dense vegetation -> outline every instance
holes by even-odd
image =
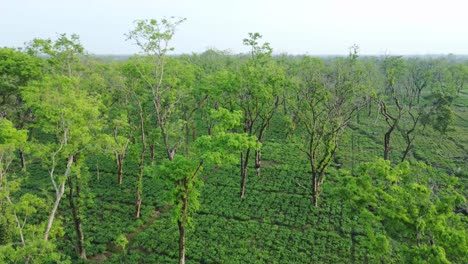
[[[177,27],[183,20],[140,20],[126,37],[141,49],[141,53],[125,60],[112,60],[88,55],[76,35],[60,35],[56,40],[35,39],[21,49],[0,48],[0,263],[203,263],[466,263],[468,259],[468,191],[468,92],[465,84],[468,80],[468,62],[453,56],[430,58],[390,56],[360,57],[358,46],[351,47],[348,57],[318,58],[303,56],[272,55],[272,49],[259,33],[251,33],[243,41],[251,52],[240,56],[212,49],[200,54],[169,56],[170,42]]]

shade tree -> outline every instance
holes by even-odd
[[[256,136],[259,143],[263,142],[265,138],[265,133],[270,124],[272,118],[280,103],[282,92],[285,82],[286,77],[284,72],[272,58],[272,49],[267,42],[260,44],[259,42],[262,37],[259,33],[249,33],[249,36],[243,40],[244,45],[250,48],[250,54],[249,58],[241,67],[238,73],[238,86],[236,102],[236,109],[242,110],[243,114],[243,132],[251,136]],[[241,175],[240,196],[242,200],[245,196],[247,173],[252,150],[248,147],[245,151],[240,153],[240,167]],[[255,156],[255,168],[258,175],[260,171],[261,157],[261,149],[254,150]]]
[[[165,180],[167,201],[172,205],[171,211],[173,216],[173,220],[177,223],[179,232],[179,264],[185,263],[186,253],[186,236],[187,228],[193,227],[193,217],[200,205],[198,199],[203,182],[201,177],[204,168],[223,167],[228,167],[237,163],[237,153],[247,148],[255,149],[259,147],[256,138],[245,133],[240,133],[232,132],[233,128],[238,127],[241,123],[242,115],[240,111],[231,112],[223,107],[216,110],[211,110],[210,117],[215,124],[211,135],[204,135],[197,138],[191,147],[191,151],[184,154],[176,154],[173,160],[166,159],[160,166],[153,166],[151,173],[157,178],[154,180]],[[204,177],[209,177],[209,171]]]
[[[362,235],[367,238],[372,255],[378,256],[380,262],[386,262],[398,259],[402,262],[409,263],[461,263],[467,256],[466,247],[468,242],[466,231],[463,227],[461,215],[455,212],[455,208],[465,202],[465,198],[456,190],[457,178],[444,173],[423,163],[417,162],[412,163],[404,162],[392,166],[389,161],[381,160],[364,164],[352,175],[343,173],[339,182],[334,184],[336,199],[342,199],[348,204],[363,230]]]
[[[361,66],[357,58],[357,49],[353,49],[349,57],[333,61],[331,65],[326,65],[321,60],[308,57],[304,57],[301,62],[301,71],[298,78],[294,96],[291,100],[294,110],[300,124],[295,133],[295,140],[298,150],[306,155],[310,168],[310,191],[312,203],[317,208],[318,200],[327,169],[332,163],[340,142],[341,137],[352,119],[366,105],[368,97],[364,96],[368,89]]]

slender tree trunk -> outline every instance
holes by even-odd
[[[65,191],[65,182],[64,182],[59,185],[59,187],[60,189],[58,193],[56,193],[56,197],[51,212],[50,212],[48,221],[44,235],[44,239],[46,242],[49,238],[49,234],[52,227],[56,212],[60,203],[61,199],[62,198]]]
[[[141,134],[142,148],[140,156],[139,169],[137,188],[136,195],[136,211],[135,216],[136,218],[140,218],[141,210],[142,199],[141,195],[142,191],[142,187],[144,164],[144,159],[146,148],[145,135],[144,124],[143,111],[141,107],[141,105],[139,105],[140,126]]]
[[[256,175],[259,176],[260,176],[261,160],[261,149],[259,149],[255,151],[255,165]]]
[[[389,160],[390,144],[390,137],[391,133],[390,131],[386,133],[385,132],[384,141],[384,158],[385,160]]]
[[[179,236],[179,264],[185,264],[186,241],[185,227],[185,223],[188,216],[188,196],[189,192],[188,185],[188,180],[184,178],[183,183],[184,191],[184,195],[182,199],[182,206],[181,219],[178,220]]]
[[[136,218],[140,218],[141,212],[142,198],[141,193],[142,195],[142,183],[143,179],[144,161],[144,156],[145,150],[143,149],[141,153],[139,167],[138,181],[137,185],[136,198],[136,209],[135,216]]]
[[[388,113],[386,105],[384,101],[379,101],[380,107],[380,111],[383,116],[384,116],[387,123],[389,127],[388,131],[385,133],[384,138],[384,159],[389,161],[390,157],[390,143],[391,135],[395,128],[397,128],[399,120],[400,120],[403,108],[400,104],[398,99],[397,98],[393,98],[394,103],[398,110],[398,115],[394,117]]]
[[[185,137],[185,142],[184,151],[186,156],[190,155],[189,154],[190,144],[191,133],[190,135],[190,127],[188,122],[189,118],[189,116],[186,109],[186,111],[184,113],[185,125],[184,123]]]
[[[182,222],[180,221],[178,221],[179,233],[179,264],[185,264],[185,251],[186,247],[185,242],[185,228]]]
[[[417,104],[421,103],[420,102],[421,93],[423,88],[419,89],[418,88],[417,95]]]
[[[21,225],[20,221],[17,215],[15,210],[12,212],[14,213],[14,217],[20,237],[21,244],[23,247],[24,248],[26,246],[23,231],[24,224],[26,221],[26,217],[24,220],[23,225]],[[28,264],[31,258],[31,256],[29,253],[26,257],[25,264]],[[13,204],[9,196],[6,196],[6,198],[10,205],[13,206]]]
[[[405,160],[407,157],[409,153],[412,148],[412,140],[408,137],[410,136],[406,135],[407,138],[406,139],[407,144],[402,157],[401,162],[405,161]]]
[[[53,224],[58,207],[65,191],[65,182],[60,183],[59,186],[56,186],[53,173],[53,170],[51,170],[50,176],[53,184],[54,185],[56,194],[55,201],[52,208],[51,212],[50,212],[48,221],[44,234],[44,239],[46,242],[49,238],[49,234]],[[70,173],[71,167],[73,163],[73,155],[72,155],[68,157],[67,168],[66,166],[65,176],[68,177]]]
[[[312,200],[314,207],[318,208],[318,204],[319,192],[320,184],[317,173],[315,172],[313,172],[312,175],[312,189],[313,193],[312,196]]]
[[[385,160],[389,160],[390,159],[389,154],[390,156],[390,144],[391,134],[394,130],[397,125],[397,122],[394,122],[393,124],[387,132],[385,133],[384,138],[384,158]]]
[[[419,121],[421,114],[419,114],[415,117],[409,110],[409,113],[413,121],[413,125],[412,126],[409,130],[404,133],[404,137],[406,142],[406,147],[401,160],[403,162],[407,157],[409,153],[413,146],[413,143],[415,139],[416,135],[413,134],[414,130],[415,131]]]
[[[195,122],[192,122],[192,141],[194,142],[197,138],[197,132]]]
[[[250,152],[251,150],[249,147],[246,152],[245,157],[243,157],[243,152],[241,152],[241,188],[240,195],[241,199],[244,199],[245,197],[246,180],[247,176],[248,161],[250,156]]]
[[[75,202],[74,193],[75,186],[74,188],[73,180],[71,175],[68,176],[69,194],[69,202],[73,217],[76,235],[77,235],[78,251],[80,258],[84,259],[88,258],[86,256],[85,244],[84,239],[84,235],[82,227],[82,223],[81,219],[79,205],[78,206]],[[80,188],[78,183],[76,183],[76,197],[79,201],[80,197]]]
[[[24,171],[25,173],[26,169],[26,163],[25,156],[23,148],[20,148],[19,150],[21,165],[22,171]]]
[[[151,161],[154,161],[155,157],[155,149],[154,144],[150,144],[149,147],[150,151],[150,155]]]
[[[212,124],[208,124],[207,127],[207,133],[210,137],[212,134],[212,129],[213,125]]]
[[[117,167],[118,183],[119,185],[123,183],[123,158],[124,158],[123,154],[116,154],[116,163]]]
[[[142,202],[141,195],[141,188],[137,188],[136,197],[136,211],[135,216],[136,218],[140,218],[141,212],[141,206]]]

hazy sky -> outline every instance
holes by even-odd
[[[0,46],[17,47],[34,38],[54,38],[60,33],[75,33],[79,35],[84,46],[90,53],[103,54],[130,54],[138,51],[131,43],[125,41],[124,34],[133,28],[133,21],[137,19],[177,16],[188,18],[178,29],[172,43],[176,53],[202,52],[208,48],[214,48],[236,52],[245,52],[242,42],[249,32],[259,32],[277,53],[321,55],[326,54],[347,54],[350,46],[354,44],[360,45],[361,54],[449,54],[468,54],[468,1],[462,0],[320,0],[138,0],[0,0]]]

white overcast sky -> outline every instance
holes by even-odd
[[[276,53],[321,55],[332,54],[347,54],[349,46],[356,44],[360,46],[361,53],[381,55],[385,53],[396,54],[468,54],[468,0],[327,0],[145,0],[0,0],[0,47],[21,47],[26,42],[35,38],[54,38],[61,33],[75,33],[79,35],[84,46],[90,53],[101,54],[131,54],[137,52],[136,48],[125,40],[124,34],[132,29],[134,19],[157,18],[175,16],[188,18],[178,29],[172,43],[176,53],[202,52],[208,48],[227,50],[237,53],[246,51],[242,44],[242,39],[246,37],[248,32],[260,32],[264,40],[269,42]]]

